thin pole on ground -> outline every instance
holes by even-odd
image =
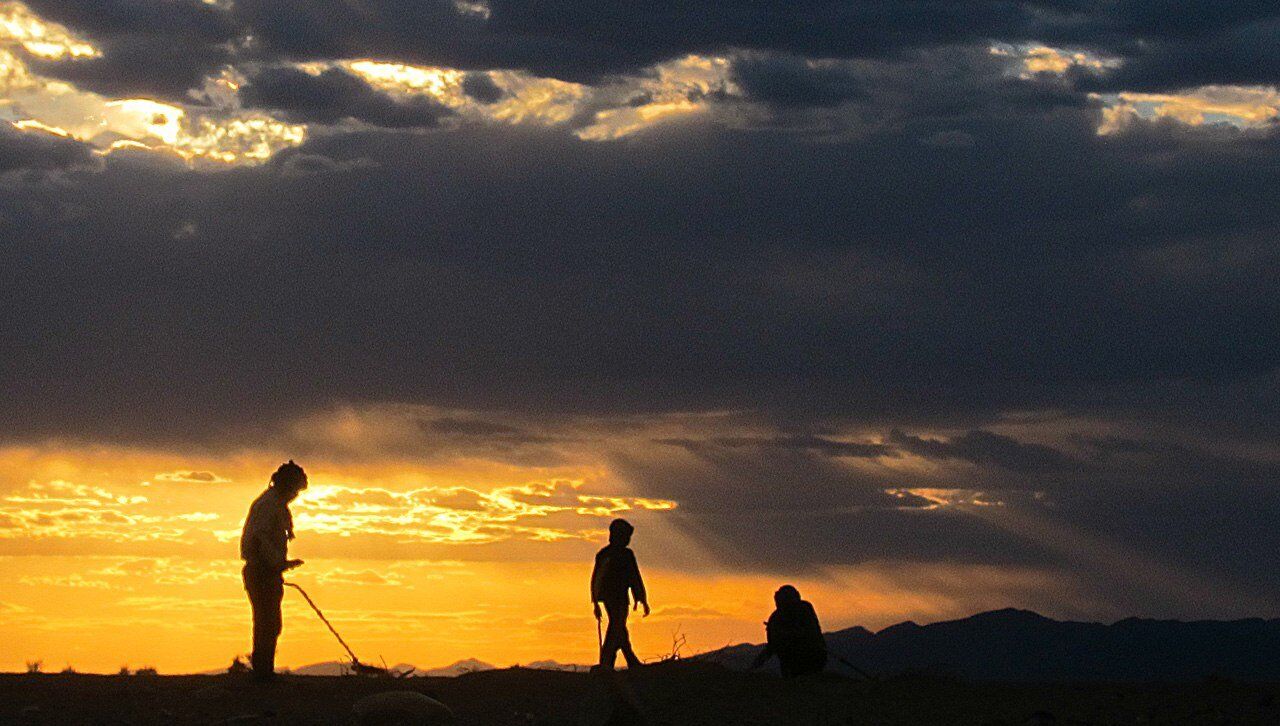
[[[296,589],[302,596],[350,656],[354,664],[360,664],[359,660],[353,651],[302,587],[292,582],[284,582],[283,585]]]

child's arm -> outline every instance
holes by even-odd
[[[591,597],[594,614],[597,619],[601,619],[601,610],[599,605],[601,593],[599,580],[600,574],[600,559],[597,554],[593,567],[590,584]]]
[[[650,612],[650,607],[647,600],[647,595],[644,583],[634,553],[632,553],[630,559],[631,570],[630,585],[637,607],[643,607],[644,614],[647,618]]]

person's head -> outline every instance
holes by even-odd
[[[623,519],[614,519],[609,526],[609,538],[610,544],[628,545],[634,532],[634,527],[627,521]]]
[[[271,476],[270,486],[288,501],[292,501],[303,490],[308,487],[308,480],[303,468],[290,459],[287,463],[281,465]]]
[[[780,607],[789,604],[796,603],[801,601],[801,597],[798,591],[794,586],[788,584],[780,587],[774,594],[775,606]]]

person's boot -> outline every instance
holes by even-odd
[[[261,684],[269,684],[274,682],[276,678],[276,674],[272,671],[254,671],[251,675],[251,679],[254,683]]]
[[[629,670],[636,670],[640,668],[645,664],[641,661],[631,648],[627,648],[622,651]]]
[[[274,658],[268,658],[260,654],[255,654],[251,656],[252,669],[251,676],[253,681],[257,683],[269,683],[273,681],[275,677],[274,666]]]

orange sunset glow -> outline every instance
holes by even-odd
[[[403,426],[421,415],[464,431],[488,430],[478,421],[468,427],[450,413],[346,409],[299,422],[287,436],[347,451],[346,457],[305,459],[311,486],[293,506],[298,537],[290,551],[308,563],[289,578],[306,587],[363,658],[436,667],[469,657],[504,665],[545,660],[589,664],[596,649],[586,585],[591,555],[605,539],[605,525],[615,516],[628,516],[640,526],[635,545],[644,560],[654,613],[633,628],[638,653],[654,659],[670,652],[674,637],[685,636],[689,653],[756,639],[776,576],[737,573],[681,528],[679,502],[640,496],[591,451],[606,447],[639,447],[649,436],[708,425],[702,417],[649,421],[643,436],[584,421],[559,429],[563,440],[521,457],[510,451],[437,452],[429,457],[407,455],[421,434]],[[247,505],[284,453],[251,449],[198,453],[51,442],[1,449],[0,578],[5,593],[0,614],[10,642],[0,668],[15,669],[34,659],[83,671],[113,672],[122,665],[153,666],[164,672],[214,671],[247,650],[247,617],[236,546]],[[963,592],[976,580],[1005,592],[1061,586],[1043,573],[983,567],[899,567],[872,563],[796,573],[790,579],[828,602],[826,617],[833,624],[886,625],[906,616],[932,620],[986,605]],[[344,653],[301,599],[290,592],[285,601],[286,631],[279,656],[284,667],[338,659]],[[545,464],[512,461],[526,456],[546,458]]]

